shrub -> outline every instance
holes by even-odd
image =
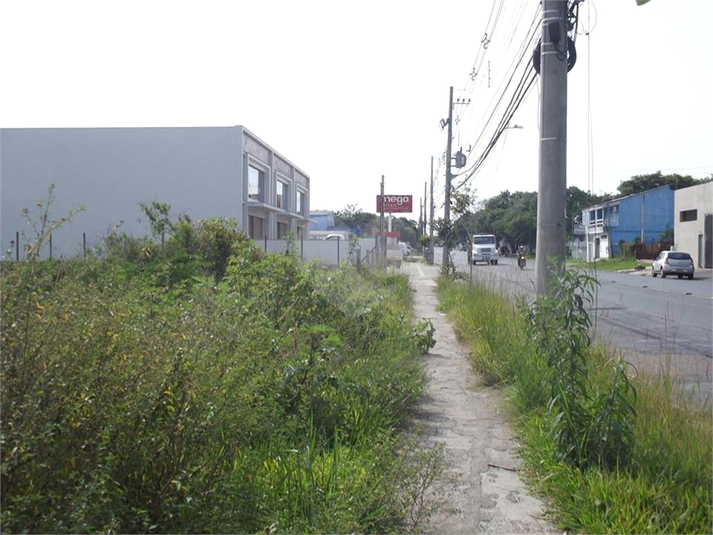
[[[592,301],[596,280],[581,270],[565,270],[560,276],[553,279],[549,296],[540,296],[527,311],[528,323],[527,332],[537,346],[537,350],[547,361],[549,369],[550,397],[548,408],[552,412],[553,432],[560,457],[581,467],[592,463],[610,468],[627,464],[633,440],[632,422],[634,410],[631,398],[634,392],[626,372],[626,363],[616,361],[607,390],[597,391],[590,382],[588,361],[589,333],[591,321],[585,307]]]
[[[403,496],[432,476],[434,467],[405,471],[403,459],[395,453],[400,422],[408,415],[426,379],[416,355],[428,342],[428,330],[415,330],[408,310],[411,294],[405,277],[359,274],[347,266],[333,273],[298,264],[291,256],[264,255],[238,236],[222,282],[216,286],[196,275],[186,252],[172,243],[181,233],[175,230],[165,245],[166,258],[152,258],[143,266],[103,261],[3,265],[0,282],[3,297],[0,321],[2,412],[1,522],[4,532],[168,532],[347,531],[376,532],[405,530],[411,514]]]

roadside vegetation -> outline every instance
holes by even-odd
[[[632,256],[625,256],[613,258],[600,259],[595,262],[578,261],[570,259],[567,260],[567,265],[576,268],[584,268],[590,271],[597,271],[595,270],[608,271],[631,270],[640,267],[650,270],[651,262],[643,262],[643,263]]]
[[[669,376],[646,374],[601,348],[589,344],[589,319],[584,309],[596,283],[583,272],[568,271],[557,282],[555,295],[532,304],[514,304],[497,289],[478,283],[472,285],[443,276],[438,281],[442,308],[453,319],[459,339],[469,347],[472,363],[487,384],[504,387],[521,440],[528,480],[551,506],[553,520],[561,529],[577,533],[710,533],[713,526],[712,467],[713,448],[710,406],[701,407],[692,403],[689,395],[676,388]]]
[[[111,234],[96,257],[83,261],[39,260],[44,224],[26,262],[3,262],[0,277],[2,297],[1,334],[1,523],[3,532],[68,533],[383,533],[415,531],[426,511],[423,493],[440,469],[440,450],[420,450],[406,442],[400,431],[427,379],[418,356],[433,346],[433,329],[427,321],[415,324],[410,312],[412,294],[405,276],[358,271],[346,266],[334,271],[299,263],[293,255],[265,255],[228,220],[170,220],[168,206],[155,203],[144,208],[153,218],[154,239]]]

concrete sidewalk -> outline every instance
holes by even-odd
[[[431,320],[435,329],[436,344],[425,358],[430,381],[413,423],[424,428],[422,438],[426,446],[443,442],[445,466],[444,474],[430,492],[441,505],[422,529],[424,533],[453,534],[493,533],[504,534],[527,533],[560,533],[543,516],[544,504],[529,493],[518,474],[521,462],[517,455],[517,444],[503,414],[501,394],[495,389],[481,386],[478,377],[472,370],[464,350],[457,341],[453,328],[444,315],[437,311],[438,302],[435,290],[439,267],[405,261],[400,270],[409,276],[411,286],[415,291],[415,317]]]

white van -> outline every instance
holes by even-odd
[[[499,259],[499,255],[497,247],[496,237],[491,234],[477,234],[472,236],[472,264],[474,265],[478,262],[483,262],[488,263],[491,265],[497,265]]]

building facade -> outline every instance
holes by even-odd
[[[85,207],[54,234],[55,257],[76,255],[84,239],[95,244],[114,229],[134,235],[148,235],[149,226],[139,204],[155,200],[170,204],[173,215],[187,214],[194,220],[216,217],[234,218],[244,232],[254,239],[281,239],[291,233],[307,238],[309,223],[310,179],[307,174],[243,126],[225,127],[143,128],[82,128],[0,129],[0,166],[1,232],[3,251],[17,235],[24,244],[31,240],[33,231],[22,212],[26,207],[32,215],[38,200],[47,199],[49,184],[55,185],[50,217],[57,219],[64,217],[74,208]]]
[[[707,183],[676,190],[674,198],[674,237],[676,250],[689,252],[698,268],[713,268],[713,182]]]
[[[587,261],[593,261],[602,258],[611,258],[621,254],[620,242],[634,243],[637,239],[643,244],[659,240],[665,231],[673,229],[674,191],[669,185],[607,201],[587,208],[582,213],[582,220],[585,231],[587,250]]]

